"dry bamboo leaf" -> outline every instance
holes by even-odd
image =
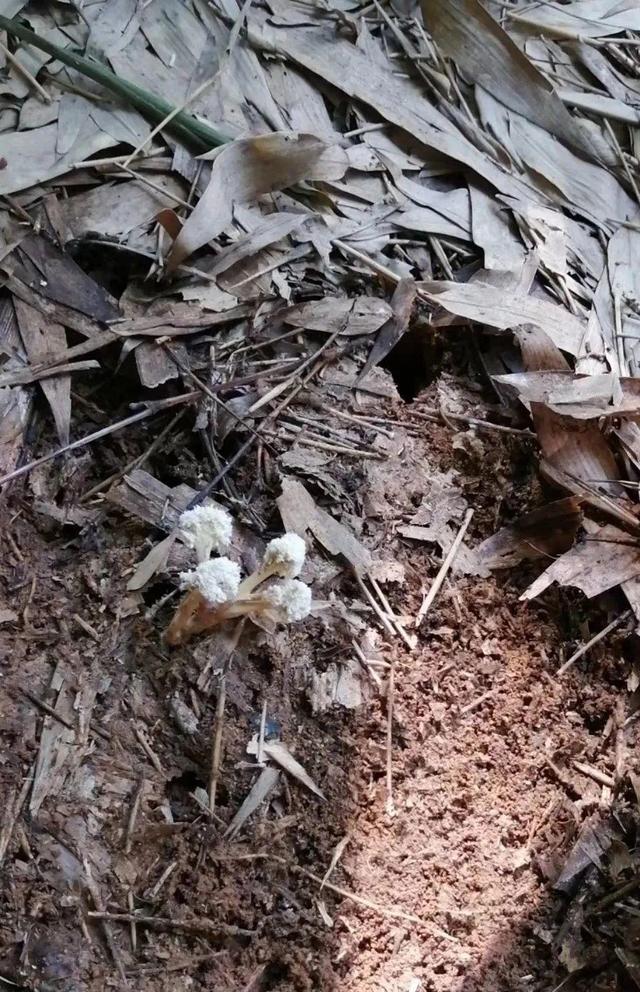
[[[12,274],[31,287],[39,295],[54,303],[69,308],[94,320],[106,322],[120,317],[118,307],[103,287],[85,273],[73,259],[45,237],[34,234],[26,237],[16,249],[12,262]]]
[[[635,31],[640,30],[640,9],[633,3],[613,3],[609,0],[576,0],[569,3],[560,5],[552,2],[537,5],[530,11],[523,9],[512,19],[512,24],[522,31],[532,27],[536,35],[543,34],[547,37],[570,38],[596,38],[619,33],[626,30]]]
[[[127,591],[136,591],[144,587],[158,571],[162,570],[166,564],[177,535],[171,533],[152,548],[138,566],[127,584]]]
[[[432,301],[451,313],[463,318],[501,329],[512,328],[520,324],[532,324],[544,331],[557,347],[573,355],[578,354],[585,329],[585,322],[559,305],[518,292],[512,292],[480,282],[457,283],[444,281],[418,283],[419,287],[431,297]]]
[[[640,575],[640,546],[627,533],[612,525],[606,525],[590,534],[585,541],[577,545],[552,563],[527,589],[521,596],[521,600],[529,600],[539,595],[553,583],[578,587],[589,599],[626,581]]]
[[[363,368],[359,374],[356,385],[366,376],[374,365],[379,365],[403,336],[407,329],[411,318],[416,297],[417,289],[415,281],[411,279],[401,279],[395,290],[391,301],[392,317],[384,324],[380,330]]]
[[[42,803],[51,792],[60,788],[65,780],[68,770],[68,761],[76,743],[76,731],[72,728],[75,721],[73,707],[74,693],[65,687],[65,678],[63,668],[59,663],[53,672],[49,688],[56,700],[54,707],[56,713],[63,719],[59,720],[47,715],[43,722],[29,807],[29,811],[32,816],[36,815]]]
[[[359,572],[368,569],[371,564],[371,553],[363,546],[347,528],[318,506],[311,495],[300,481],[285,477],[282,482],[282,493],[277,502],[286,531],[292,531],[304,537],[308,529],[330,554],[341,555]]]
[[[308,219],[308,215],[303,213],[294,213],[281,211],[268,216],[249,233],[228,248],[223,250],[216,258],[214,264],[208,269],[209,275],[217,275],[238,264],[256,255],[265,248],[286,237]]]
[[[597,285],[588,322],[588,329],[576,368],[580,372],[606,371],[606,365],[621,375],[637,372],[640,355],[640,342],[637,337],[637,313],[627,306],[627,301],[637,301],[640,297],[640,276],[636,262],[640,248],[640,232],[621,227],[609,241],[607,247],[606,266]],[[620,337],[628,333],[629,338]]]
[[[531,413],[543,456],[540,467],[541,474],[551,483],[583,499],[584,505],[591,506],[599,513],[612,517],[624,527],[635,533],[638,529],[638,521],[632,511],[632,506],[619,482],[620,471],[610,446],[595,422],[578,420],[551,410],[542,403],[532,402]],[[517,337],[521,347],[525,369],[531,371],[539,368],[548,371],[568,371],[568,364],[559,350],[539,328],[529,326],[517,329]]]
[[[175,241],[168,260],[168,268],[171,272],[187,257],[220,234],[232,220],[234,204],[253,201],[260,196],[295,184],[303,180],[340,179],[348,166],[347,154],[337,145],[330,144],[312,135],[293,132],[277,132],[248,139],[237,139],[217,153],[213,166],[209,185]]]
[[[387,301],[373,297],[331,297],[327,296],[322,299],[296,305],[282,312],[280,316],[286,325],[330,334],[339,331],[345,335],[358,337],[376,332],[394,314]]]
[[[293,776],[304,785],[313,793],[324,800],[325,796],[305,770],[301,764],[296,760],[283,742],[275,741],[263,743],[263,754],[275,762],[289,774]]]
[[[0,389],[0,475],[6,475],[15,468],[22,444],[23,433],[27,426],[32,403],[33,390],[18,386],[14,388],[6,387]],[[10,357],[3,363],[3,369],[8,372],[17,371],[23,368],[26,357],[21,341],[12,300],[8,295],[0,300],[0,350]]]
[[[582,825],[579,836],[568,856],[561,872],[553,887],[557,891],[569,896],[574,895],[579,888],[585,872],[595,866],[600,867],[608,849],[614,840],[614,831],[610,823],[599,821],[598,814]]]
[[[103,183],[88,191],[73,195],[63,201],[63,215],[71,237],[79,238],[88,233],[124,240],[128,245],[144,247],[155,243],[155,237],[146,237],[144,233],[146,228],[155,221],[161,208],[165,207],[171,194],[184,198],[185,192],[184,184],[170,175],[157,175],[153,180],[161,190],[154,190],[144,183],[136,180],[114,184]]]
[[[582,154],[591,157],[592,148],[549,82],[535,67],[500,25],[477,0],[421,0],[422,14],[427,27],[441,51],[454,60],[464,78],[480,85],[506,106],[572,146]]]
[[[489,93],[477,87],[476,98],[481,118],[485,127],[500,140],[514,161],[522,163],[528,172],[529,180],[545,197],[578,212],[587,219],[602,224],[608,224],[611,219],[631,219],[637,212],[637,204],[627,193],[617,178],[608,169],[580,157],[545,130],[523,117],[507,109]]]
[[[29,361],[35,365],[58,359],[67,350],[67,341],[64,327],[49,321],[38,311],[18,298],[14,298],[14,305],[21,336]],[[58,375],[38,381],[51,410],[60,442],[63,446],[69,443],[69,436],[71,409],[71,375]]]
[[[11,194],[39,183],[43,183],[68,171],[75,162],[86,159],[116,143],[111,136],[98,130],[93,123],[84,131],[66,154],[60,155],[56,148],[58,126],[55,122],[46,126],[27,131],[3,132],[2,137],[2,157],[6,164],[0,171],[0,195]]]
[[[580,376],[564,371],[544,371],[498,375],[493,377],[495,381],[512,389],[522,402],[542,403],[556,413],[582,420],[633,415],[640,411],[640,379],[620,379],[614,372]]]
[[[485,270],[520,270],[526,254],[525,248],[510,217],[509,211],[489,193],[475,185],[470,185],[469,189],[471,209],[471,236],[474,243],[483,250]]]
[[[514,567],[522,561],[546,557],[554,557],[571,549],[582,520],[581,499],[570,496],[538,508],[524,515],[501,529],[478,546],[475,551],[482,564],[491,570]]]
[[[238,833],[246,821],[266,799],[279,781],[280,773],[278,769],[268,766],[262,769],[261,773],[229,825],[224,835],[225,839],[233,839]]]
[[[247,34],[252,43],[263,49],[288,58],[354,99],[372,107],[387,121],[402,129],[415,140],[464,165],[478,174],[503,193],[526,194],[527,184],[501,169],[476,148],[450,120],[425,99],[422,91],[411,82],[395,75],[393,70],[377,63],[344,36],[325,15],[321,20],[310,14],[304,24],[300,26],[298,8],[285,0],[275,0],[269,6],[278,15],[278,23],[261,11],[255,10],[247,25]]]

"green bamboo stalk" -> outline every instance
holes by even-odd
[[[134,107],[153,124],[157,125],[176,108],[170,102],[119,76],[100,63],[77,54],[67,48],[62,48],[41,37],[17,21],[0,15],[0,29],[28,44],[40,49],[63,63],[95,81]],[[173,136],[199,153],[207,152],[212,148],[228,142],[231,138],[204,122],[197,120],[181,109],[165,127]]]

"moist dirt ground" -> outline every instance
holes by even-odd
[[[335,606],[286,634],[245,631],[234,650],[225,684],[221,759],[213,817],[206,810],[222,665],[233,647],[223,632],[170,651],[161,639],[175,602],[168,579],[137,600],[126,592],[126,580],[148,547],[149,528],[106,502],[88,524],[62,524],[36,510],[49,491],[51,473],[43,472],[11,488],[2,506],[2,706],[0,768],[4,814],[0,974],[2,987],[78,991],[103,989],[334,992],[550,992],[566,979],[561,942],[567,903],[554,886],[586,816],[596,814],[605,797],[602,784],[574,770],[574,759],[609,773],[613,763],[611,717],[629,674],[616,633],[561,678],[553,674],[586,632],[587,602],[557,589],[533,604],[518,601],[535,567],[483,577],[452,572],[423,624],[413,651],[380,629],[349,572],[312,559],[314,586]],[[433,404],[433,386],[410,404],[391,400],[378,407],[404,441],[384,470],[399,481],[384,494],[393,513],[364,519],[359,534],[382,560],[403,566],[405,581],[383,585],[396,614],[413,618],[442,558],[434,546],[398,537],[395,525],[413,512],[428,474],[455,471],[460,491],[475,511],[467,542],[471,547],[515,514],[541,502],[531,442],[521,436],[479,431],[460,465],[452,443],[456,430],[420,417]],[[231,840],[223,835],[256,778],[246,746],[258,727],[265,702],[268,730],[279,736],[325,794],[323,802],[288,775]],[[353,654],[340,609],[360,615],[381,683],[361,671],[362,703],[352,711],[337,704],[314,713],[310,687],[316,675]],[[198,464],[179,435],[145,467],[168,485],[194,480]],[[108,474],[106,455],[96,452],[68,465],[63,501]],[[277,477],[256,490],[249,466],[235,480],[277,531]],[[369,495],[353,463],[343,468],[353,526]],[[577,974],[573,989],[615,989],[617,980],[608,970]],[[149,440],[131,436],[109,449],[122,461]],[[598,630],[598,605],[590,605],[590,631]],[[319,884],[338,853],[326,887]]]

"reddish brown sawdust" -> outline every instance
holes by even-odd
[[[562,920],[562,905],[548,887],[576,836],[568,801],[578,797],[545,766],[545,751],[595,756],[615,698],[609,676],[616,676],[616,643],[594,652],[590,679],[576,671],[560,682],[552,677],[566,628],[558,595],[544,607],[517,602],[524,578],[452,579],[424,625],[416,653],[392,647],[397,666],[393,752],[394,815],[385,812],[385,704],[373,697],[356,716],[338,710],[313,718],[304,692],[309,668],[345,651],[343,642],[315,620],[300,629],[284,653],[278,638],[253,647],[236,663],[228,680],[224,756],[217,814],[227,823],[246,794],[252,778],[241,766],[251,723],[265,698],[285,740],[327,794],[324,805],[290,782],[266,815],[256,815],[232,846],[207,824],[189,793],[207,784],[214,699],[205,709],[198,734],[189,740],[168,717],[167,700],[176,688],[187,701],[207,653],[204,648],[158,655],[158,628],[137,617],[115,622],[124,569],[138,558],[140,530],[127,526],[109,529],[105,546],[90,541],[65,551],[64,541],[39,533],[24,512],[11,526],[25,561],[2,560],[3,588],[12,607],[20,612],[30,596],[32,575],[38,578],[19,637],[0,626],[0,644],[4,658],[1,781],[8,792],[35,758],[42,716],[19,693],[24,685],[43,699],[52,663],[64,659],[72,678],[102,677],[93,718],[108,734],[83,761],[95,782],[84,798],[68,788],[46,801],[35,823],[25,815],[10,850],[2,883],[0,975],[22,976],[27,988],[63,987],[71,992],[123,987],[97,928],[88,944],[78,922],[89,901],[81,878],[61,862],[59,846],[92,859],[105,904],[123,910],[131,883],[140,909],[163,917],[198,918],[257,931],[252,938],[207,937],[138,930],[138,952],[132,955],[127,927],[113,925],[115,941],[137,992],[176,990],[241,990],[256,972],[255,989],[363,992],[420,988],[433,992],[499,992],[549,989],[565,975],[552,942]],[[394,920],[325,892],[322,897],[335,925],[328,929],[316,909],[317,886],[280,863],[244,858],[262,852],[323,875],[335,846],[349,832],[351,839],[332,881],[379,904],[421,917],[422,925]],[[388,550],[408,564],[408,584],[392,596],[397,608],[414,614],[420,602],[420,577],[436,573],[420,546],[397,543],[387,534]],[[474,485],[480,537],[496,505],[495,460]],[[149,784],[129,857],[124,854],[124,830],[140,772]],[[153,771],[131,732],[133,718],[144,724],[167,778]],[[430,458],[450,450],[446,430],[425,425],[424,444]],[[90,620],[102,636],[98,645],[73,623],[74,612]],[[157,898],[149,890],[172,861],[177,866]],[[458,711],[490,689],[493,695],[466,716]],[[597,802],[599,788],[581,779],[581,794]],[[181,827],[166,825],[166,803]],[[27,963],[18,964],[28,935]],[[529,857],[523,853],[533,831]]]

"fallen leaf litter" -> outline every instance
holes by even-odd
[[[365,990],[605,989],[640,985],[637,888],[640,565],[638,495],[640,444],[637,134],[640,66],[637,9],[590,0],[555,3],[452,0],[313,6],[282,0],[243,5],[186,0],[41,4],[0,2],[0,475],[3,543],[0,639],[3,649],[0,979],[30,989],[164,988],[167,970],[176,988]]]

